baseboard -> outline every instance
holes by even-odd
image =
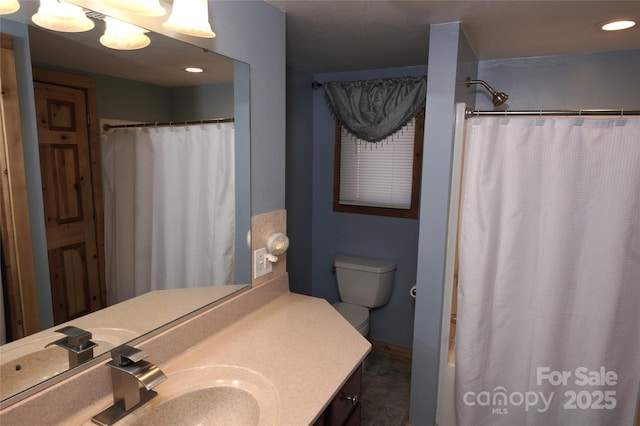
[[[390,354],[408,359],[412,359],[412,348],[405,347],[384,342],[374,340],[370,340],[371,343],[374,350],[382,351]]]

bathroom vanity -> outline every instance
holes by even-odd
[[[154,412],[161,412],[184,425],[195,420],[192,402],[197,398],[207,398],[206,411],[223,410],[216,416],[226,416],[233,423],[284,425],[326,425],[359,423],[360,365],[371,348],[370,343],[324,300],[288,292],[288,275],[283,275],[201,312],[146,339],[130,343],[147,352],[149,360],[161,369],[168,379],[156,388],[159,395],[116,424],[134,424]],[[10,406],[0,412],[0,422],[3,426],[29,424],[90,424],[91,417],[113,404],[110,375],[106,363],[111,359],[105,356],[95,361],[82,372]],[[221,408],[217,403],[216,387],[230,392],[238,407],[253,407],[248,409]]]
[[[64,336],[58,331],[65,327],[79,328],[90,333],[90,341],[96,344],[91,350],[94,357],[107,353],[115,347],[121,345],[188,314],[203,306],[203,302],[220,300],[249,285],[226,285],[209,287],[162,290],[150,292],[73,320],[4,345],[0,346],[0,399],[4,400],[40,383],[45,379],[58,375],[70,368],[67,351],[52,344]],[[141,316],[136,313],[146,313]]]
[[[335,426],[339,425],[352,426],[360,425],[361,411],[361,404],[359,400],[361,393],[361,386],[362,366],[359,366],[338,392],[329,405],[316,421],[313,426]]]

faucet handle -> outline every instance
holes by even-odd
[[[66,337],[60,339],[45,345],[45,348],[55,345],[67,350],[68,351],[69,367],[72,368],[93,358],[93,348],[98,345],[91,341],[92,333],[82,329],[72,326],[67,326],[54,331],[64,334]]]
[[[67,341],[70,346],[81,348],[85,347],[89,341],[92,337],[92,333],[88,331],[72,326],[67,326],[54,331],[67,335]]]
[[[153,389],[167,379],[166,375],[155,365],[143,359],[148,356],[144,351],[127,345],[121,345],[111,351],[112,360],[106,364],[110,368],[112,383],[114,404],[96,415],[90,420],[95,424],[107,426],[113,424],[157,395]]]
[[[132,363],[136,363],[146,358],[148,354],[142,350],[126,345],[122,345],[117,347],[111,351],[112,358],[114,363],[121,366],[127,365]]]

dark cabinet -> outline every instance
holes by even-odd
[[[361,392],[361,372],[362,368],[360,365],[357,370],[351,376],[340,390],[320,417],[314,424],[314,426],[355,426],[360,425],[361,409],[361,404],[359,400]]]

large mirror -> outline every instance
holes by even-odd
[[[18,394],[75,366],[67,349],[52,343],[66,337],[57,331],[68,325],[90,332],[93,358],[249,286],[251,279],[250,254],[246,239],[250,226],[250,194],[248,65],[172,38],[149,31],[150,45],[144,49],[128,51],[108,49],[98,42],[104,31],[104,15],[88,13],[95,22],[95,29],[81,33],[59,33],[40,28],[31,21],[39,2],[23,1],[19,13],[1,18],[27,24],[35,82],[33,86],[41,171],[45,222],[52,220],[51,208],[71,216],[83,207],[74,192],[75,183],[66,183],[73,196],[61,192],[60,176],[82,174],[82,167],[91,167],[90,175],[100,177],[100,203],[91,195],[103,231],[96,232],[97,296],[91,296],[90,273],[83,261],[92,250],[68,250],[69,244],[53,247],[63,231],[46,224],[46,236],[41,236],[49,280],[37,279],[39,323],[51,326],[25,337],[12,338],[10,310],[5,310],[6,341],[0,347],[1,401],[14,400]],[[44,81],[61,73],[95,80],[95,110],[100,122],[98,139],[100,155],[83,159],[81,149],[70,149],[69,132],[54,132],[65,128],[65,120],[75,120],[66,109],[74,100],[67,81],[57,84]],[[214,126],[216,135],[231,125],[231,142],[224,151],[186,153],[182,148],[187,140]],[[157,245],[156,230],[167,234],[160,257],[139,257],[142,245]],[[182,241],[200,238],[204,229],[215,228],[215,241],[192,247],[182,246]],[[190,213],[199,208],[205,211],[222,210],[221,216],[202,219]],[[219,180],[227,192],[218,193],[201,181]],[[175,192],[164,195],[155,187],[142,186],[160,181]],[[152,228],[151,244],[137,239],[142,228]],[[223,266],[205,255],[222,250]],[[190,74],[182,69],[186,66],[204,67],[204,73]],[[45,147],[43,141],[61,136],[64,142]],[[61,163],[63,168],[52,171],[42,164]],[[165,143],[170,146],[163,158],[159,153]],[[192,277],[194,269],[203,264],[207,265]],[[6,275],[3,270],[3,289],[7,290]],[[155,141],[154,134],[160,134],[162,142]],[[39,128],[46,120],[50,129]],[[4,291],[5,306],[11,306]],[[179,288],[184,280],[190,288]],[[157,223],[151,216],[161,216]],[[226,245],[217,247],[223,239]]]

